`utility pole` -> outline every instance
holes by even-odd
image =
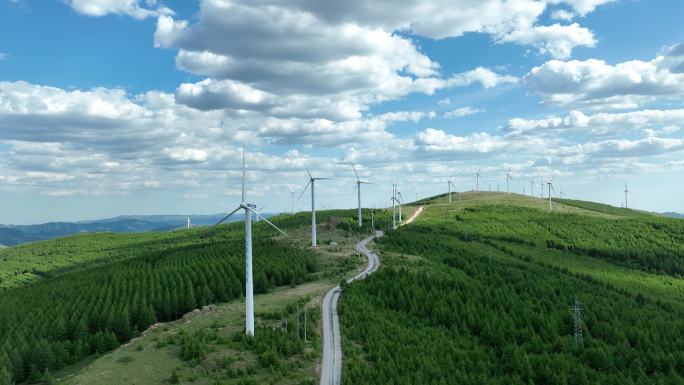
[[[582,308],[577,296],[575,296],[575,302],[572,310],[574,314],[574,344],[575,348],[582,348],[583,346],[582,324],[581,315]]]
[[[296,320],[297,318],[297,339],[301,338],[300,337],[300,315],[299,306],[297,306],[297,315]]]

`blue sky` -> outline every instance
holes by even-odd
[[[348,163],[358,163],[362,176],[379,184],[364,191],[364,206],[387,204],[391,183],[397,182],[407,199],[446,191],[446,177],[453,174],[459,191],[475,189],[475,171],[482,169],[481,188],[505,188],[504,170],[512,169],[512,191],[529,193],[530,180],[552,179],[571,197],[621,205],[625,183],[630,186],[630,205],[646,210],[683,212],[684,174],[684,25],[680,22],[684,9],[682,1],[594,0],[448,0],[405,1],[400,8],[390,0],[334,2],[305,0],[275,1],[0,0],[0,223],[35,223],[44,221],[89,219],[126,214],[185,214],[222,212],[239,201],[240,147],[248,146],[249,200],[274,212],[289,208],[290,189],[299,193],[306,182],[305,165],[316,174],[338,178],[320,187],[319,203],[328,207],[353,207],[353,173]]]

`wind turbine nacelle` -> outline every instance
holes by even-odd
[[[257,206],[255,204],[251,204],[247,203],[246,205],[248,205],[246,206],[252,209],[256,209]]]

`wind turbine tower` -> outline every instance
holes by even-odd
[[[625,188],[624,192],[625,196],[625,208],[628,208],[628,193],[631,193],[631,191],[629,191],[626,184],[625,183]]]
[[[190,217],[187,217],[187,229],[189,230],[191,228],[191,224]]]
[[[392,223],[393,229],[396,229],[396,208],[397,196],[396,198],[397,192],[397,185],[393,183],[392,198],[391,196],[392,204]]]
[[[448,180],[448,200],[450,205],[452,203],[451,188],[453,186],[455,190],[455,188],[454,184],[452,182],[452,178],[451,174]],[[417,199],[416,200],[417,202]]]
[[[241,202],[238,207],[218,222],[215,226],[219,225],[239,210],[244,209],[245,233],[245,261],[246,265],[245,272],[245,293],[246,321],[245,327],[246,331],[246,335],[250,337],[254,336],[254,313],[253,290],[252,257],[252,235],[251,226],[253,213],[260,217],[260,215],[255,210],[256,206],[254,204],[246,203],[245,188],[245,152],[243,146],[243,156],[242,193]],[[282,234],[288,236],[284,232],[267,219],[261,218]]]
[[[371,184],[370,182],[362,180],[359,177],[356,169],[354,164],[352,164],[353,169],[357,180],[355,189],[357,190],[358,198],[358,226],[362,228],[362,217],[361,196],[361,185],[364,184]]]
[[[479,191],[479,181],[481,177],[480,169],[478,169],[478,171],[476,173],[476,191]]]
[[[512,180],[511,171],[511,170],[509,167],[507,174],[506,172],[506,181],[507,193],[510,194],[509,183],[510,180]]]
[[[310,186],[311,196],[311,214],[312,226],[311,235],[311,244],[313,248],[317,246],[316,218],[315,197],[315,182],[318,180],[326,180],[331,178],[322,178],[320,177],[314,178],[311,174],[307,167],[306,170],[309,176],[309,180],[307,184],[302,191],[297,201],[299,201],[308,187]]]
[[[534,197],[534,190],[535,182],[534,180],[530,180],[531,186],[531,197]]]
[[[552,208],[552,196],[551,192],[553,191],[555,192],[554,188],[553,187],[552,180],[548,182],[546,182],[548,186],[548,191],[549,205],[549,209],[551,212]]]
[[[544,182],[543,178],[540,178],[540,180],[541,198],[544,198],[543,194],[544,190]]]

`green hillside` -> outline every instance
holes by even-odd
[[[590,202],[558,201],[549,213],[548,201],[515,194],[472,192],[453,196],[453,204],[447,204],[445,195],[422,200],[425,210],[413,224],[391,231],[391,210],[375,211],[376,226],[389,232],[375,244],[383,261],[378,273],[345,289],[339,307],[344,353],[344,384],[427,384],[458,383],[493,384],[684,384],[684,346],[679,337],[684,331],[684,221],[623,209],[606,211]],[[307,307],[309,324],[318,322],[320,300],[325,291],[361,267],[363,260],[356,255],[354,244],[370,232],[370,211],[364,210],[364,228],[356,227],[355,210],[327,210],[318,213],[319,248],[309,249],[310,214],[279,215],[271,219],[291,235],[285,239],[263,222],[254,222],[255,280],[258,334],[252,342],[243,339],[244,244],[242,223],[165,233],[81,235],[0,250],[2,286],[0,290],[0,385],[9,376],[20,382],[50,382],[53,375],[67,385],[114,384],[281,384],[306,385],[315,383],[320,341],[316,328],[310,328],[304,343],[302,308]],[[582,302],[584,345],[574,347],[572,308],[575,296]],[[209,304],[217,304],[184,320],[183,315]],[[405,207],[405,218],[417,206]],[[162,323],[141,335],[150,325]]]
[[[684,384],[684,341],[679,337],[684,330],[684,282],[681,278],[684,256],[684,221],[647,215],[622,215],[618,212],[596,214],[589,206],[558,205],[551,213],[540,199],[491,193],[467,193],[449,206],[443,197],[430,200],[423,215],[413,224],[389,233],[377,244],[383,263],[378,273],[349,287],[341,298],[340,309],[344,356],[343,379],[344,384],[452,384]],[[574,346],[572,305],[576,296],[582,304],[583,346]]]
[[[78,365],[85,359],[108,352],[127,342],[155,323],[177,320],[187,312],[205,305],[237,300],[244,294],[244,228],[242,222],[221,226],[163,233],[121,234],[102,233],[74,236],[7,249],[1,252],[0,276],[4,277],[4,288],[0,290],[0,385],[4,375],[9,375],[16,381],[39,381],[47,371],[54,372],[66,366]],[[304,247],[309,243],[307,225],[311,222],[308,213],[278,216],[272,220],[290,233],[292,238],[282,237],[264,222],[255,222],[253,230],[255,275],[255,293],[265,293],[284,285],[292,287],[308,282],[325,280],[335,282],[357,265],[345,259],[353,252],[352,240],[371,229],[367,226],[360,229],[353,225],[352,210],[322,211],[318,217],[320,243],[329,243],[333,237],[349,239],[349,245],[344,253],[330,252],[341,262],[328,262]],[[378,223],[387,222],[387,215],[378,214]]]
[[[142,256],[153,252],[198,245],[212,244],[217,241],[216,237],[235,236],[235,232],[242,234],[243,228],[241,222],[223,226],[223,231],[219,235],[209,227],[168,232],[120,233],[92,233],[65,237],[2,249],[0,249],[0,288],[13,287],[36,281],[41,278],[51,277],[81,269]],[[317,223],[325,223],[336,217],[337,225],[349,231],[369,233],[370,211],[364,209],[363,214],[366,225],[361,229],[353,225],[355,216],[355,210],[326,210],[317,212]],[[310,214],[304,212],[294,215],[280,215],[270,219],[283,229],[292,229],[310,225]],[[378,213],[376,221],[378,227],[385,228],[389,223],[389,216]],[[275,234],[265,223],[254,222],[256,232],[263,230],[270,234]]]

